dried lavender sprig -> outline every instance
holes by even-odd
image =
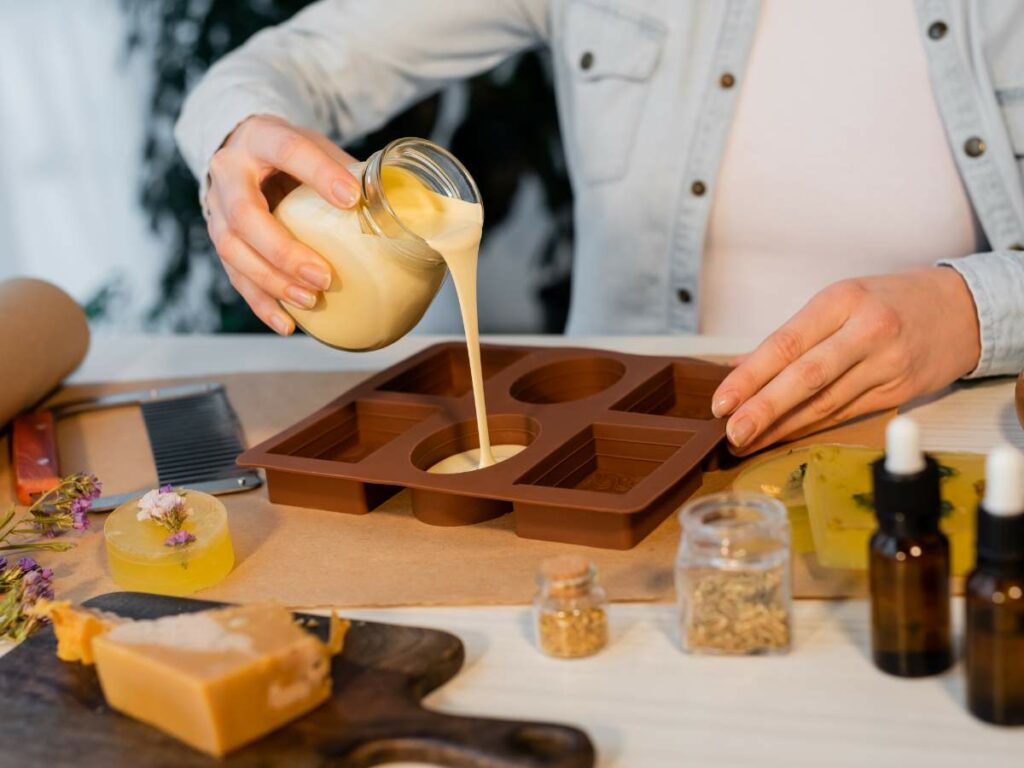
[[[64,478],[56,487],[45,493],[28,508],[28,516],[15,520],[13,507],[0,523],[0,542],[7,542],[10,536],[42,535],[47,538],[53,538],[71,529],[82,531],[88,528],[88,512],[94,499],[100,495],[102,486],[98,479],[92,475],[81,473]],[[21,545],[28,549],[66,549],[67,547],[44,546],[40,543],[33,544],[27,542]]]
[[[66,477],[53,489],[45,493],[30,506],[27,515],[17,519],[14,505],[0,520],[0,551],[16,551],[23,552],[41,550],[60,551],[72,548],[75,544],[51,540],[67,530],[85,530],[88,526],[88,512],[94,499],[100,496],[102,485],[95,476],[82,473]],[[23,556],[12,565],[6,557],[0,556],[0,639],[20,642],[45,620],[31,613],[31,609],[38,599],[53,597],[53,570],[41,567],[33,558]],[[11,537],[37,537],[42,535],[44,539],[33,538],[13,542]]]
[[[20,642],[38,626],[42,620],[33,614],[31,609],[39,599],[51,599],[55,596],[52,585],[53,573],[51,569],[42,567],[31,558],[23,557],[18,559],[14,565],[10,565],[7,558],[0,558],[0,584],[5,588],[0,597],[0,639]]]

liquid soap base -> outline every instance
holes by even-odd
[[[480,469],[480,449],[476,448],[449,456],[431,467],[427,472],[434,474],[458,474],[473,471]],[[522,452],[526,446],[509,444],[491,445],[492,454],[496,463],[500,463]]]

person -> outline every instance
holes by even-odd
[[[755,350],[739,359],[712,399],[735,451],[741,454],[942,388],[959,378],[1012,373],[1024,363],[1024,2],[965,0],[688,0],[321,0],[218,61],[188,97],[175,131],[181,150],[199,179],[211,236],[233,285],[266,323],[283,335],[294,329],[278,300],[309,307],[331,280],[325,261],[289,236],[271,215],[260,185],[285,175],[309,184],[336,206],[351,207],[359,194],[346,155],[324,133],[347,140],[366,134],[415,101],[455,80],[479,73],[528,48],[549,47],[576,213],[576,239],[568,333],[655,334],[694,332],[737,335],[776,327]]]

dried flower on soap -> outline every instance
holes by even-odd
[[[149,491],[139,500],[137,518],[140,522],[153,521],[165,527],[170,532],[163,544],[169,547],[180,547],[188,545],[196,540],[194,535],[184,530],[183,525],[191,514],[184,492],[176,493],[171,486],[165,485],[156,490]]]
[[[165,539],[164,544],[166,546],[183,546],[192,543],[196,540],[195,536],[187,531],[181,530],[170,535]]]

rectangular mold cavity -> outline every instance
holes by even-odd
[[[721,372],[705,364],[697,363],[677,362],[671,364],[646,381],[613,406],[612,410],[691,419],[712,419],[711,398],[722,379]]]
[[[653,472],[693,437],[693,432],[603,424],[594,424],[581,431],[516,482],[521,484],[617,494],[626,493]]]
[[[460,397],[471,390],[471,382],[468,355],[465,345],[457,345],[444,348],[408,370],[380,385],[379,390],[425,395],[452,397]],[[484,380],[488,379],[522,358],[528,353],[524,349],[483,346],[481,350],[481,360]]]
[[[357,400],[346,405],[275,447],[269,453],[332,461],[354,463],[359,462],[437,412],[437,408],[425,405]]]

